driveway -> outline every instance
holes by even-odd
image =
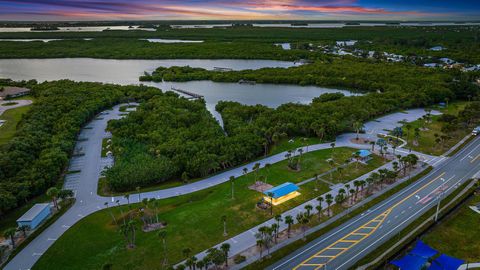
[[[0,101],[0,115],[1,115],[7,110],[24,106],[31,105],[33,101],[29,100],[2,100],[4,101]],[[14,102],[18,104],[12,105],[3,105],[10,102]]]

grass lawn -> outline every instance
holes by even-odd
[[[441,222],[441,224],[437,226],[423,237],[424,241],[440,252],[465,260],[468,262],[480,262],[480,231],[477,226],[480,224],[480,214],[475,212],[468,207],[472,205],[476,205],[480,203],[480,195],[477,196],[463,204],[459,210]]]
[[[408,141],[407,148],[411,146],[412,150],[418,151],[424,153],[434,155],[440,155],[452,147],[472,131],[469,129],[459,129],[447,134],[453,137],[442,145],[437,144],[435,141],[435,134],[442,135],[441,129],[442,127],[442,123],[438,121],[439,116],[432,116],[432,122],[425,125],[428,130],[420,131],[420,137],[418,141],[418,145],[413,145],[414,133],[414,128],[421,128],[424,120],[417,120],[410,123],[412,127]],[[454,102],[449,104],[448,108],[434,108],[444,113],[449,113],[447,114],[457,115],[459,111],[463,109],[468,102]],[[404,139],[407,139],[407,131],[404,127]]]
[[[250,173],[235,180],[235,199],[231,200],[231,183],[226,183],[187,195],[161,200],[160,218],[168,223],[167,232],[168,262],[174,264],[182,260],[182,250],[187,247],[193,248],[193,255],[262,222],[270,218],[269,211],[258,210],[255,205],[262,195],[247,188],[254,182],[254,175]],[[137,247],[132,250],[127,250],[123,239],[119,233],[107,211],[103,210],[87,217],[68,230],[41,258],[34,268],[39,269],[100,269],[104,263],[113,263],[113,269],[160,269],[162,255],[159,240],[155,232],[145,233],[141,231],[137,233]],[[272,165],[268,172],[265,168],[260,170],[259,175],[267,175],[267,182],[276,186],[287,181],[296,182],[312,177],[314,173],[321,173],[331,169],[326,161],[331,155],[331,149],[303,154],[302,171],[298,172],[289,171],[286,160]],[[315,182],[311,182],[301,186],[300,191],[302,195],[274,208],[274,213],[280,213],[330,190],[326,184],[320,182],[318,192],[314,191]],[[334,156],[339,160],[346,160],[354,150],[347,148],[337,148]],[[367,166],[361,165],[352,177],[360,175],[374,169],[377,163],[373,162]],[[224,238],[221,215],[226,215],[229,235]],[[120,208],[113,208],[114,215],[120,215]],[[122,206],[123,211],[127,211],[128,206]],[[352,180],[345,177],[343,181]]]
[[[24,106],[22,107],[21,107],[10,109],[6,111],[1,115],[0,116],[0,120],[6,120],[6,121],[0,128],[0,145],[2,145],[6,143],[13,138],[14,135],[16,131],[18,123],[19,123],[22,118],[23,115],[28,112],[31,108],[31,106]]]
[[[305,139],[300,137],[292,140],[295,141],[291,142],[284,140],[280,142],[275,146],[271,148],[268,155],[274,155],[286,151],[291,150],[295,150],[301,147],[308,145],[323,143],[324,142],[316,137],[308,138]],[[181,186],[185,184],[180,178],[176,180],[172,180],[165,182],[160,183],[150,186],[141,188],[140,191],[143,192],[147,192],[156,190],[165,189]],[[113,192],[109,190],[106,179],[101,178],[98,185],[98,194],[105,196],[113,196],[124,195],[130,192]],[[103,147],[107,144],[105,138],[102,144],[102,157],[106,156],[106,151]],[[205,178],[194,178],[189,180],[188,184],[189,183],[199,181]],[[263,156],[257,158],[257,160],[263,159],[265,157]],[[242,164],[235,167],[242,167],[246,164]],[[125,104],[124,107],[128,107]]]

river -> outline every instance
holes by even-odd
[[[15,80],[22,80],[35,79],[39,81],[66,79],[77,81],[86,81],[123,84],[139,84],[138,78],[144,71],[151,72],[157,67],[184,66],[199,67],[211,70],[215,67],[230,68],[234,70],[255,69],[267,67],[276,67],[285,68],[295,66],[292,62],[268,60],[144,60],[120,60],[77,58],[63,58],[59,59],[0,59],[0,78],[9,78]],[[189,82],[167,82],[161,83],[145,82],[144,84],[155,86],[164,90],[169,90],[173,87],[190,91],[204,96],[207,107],[221,123],[221,118],[214,108],[218,101],[222,100],[235,101],[249,105],[261,104],[275,108],[284,103],[293,102],[307,104],[314,98],[324,93],[341,92],[347,95],[353,95],[349,91],[310,86],[305,87],[293,85],[258,84],[254,85],[231,83],[219,83],[208,81],[193,81]]]

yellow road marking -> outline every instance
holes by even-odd
[[[366,233],[354,233],[351,235],[366,235]]]
[[[469,162],[471,163],[474,163],[480,156],[480,154],[478,155],[473,159]]]
[[[361,240],[343,240],[340,242],[354,243],[358,242],[359,241]]]
[[[323,253],[328,250],[337,249],[336,245],[341,242],[350,242],[354,243],[347,248],[342,248],[342,251],[335,255],[330,258],[326,263],[322,264],[314,269],[318,269],[322,266],[333,260],[337,257],[344,253],[351,248],[362,241],[367,238],[376,231],[385,220],[388,215],[392,212],[392,210],[413,196],[418,192],[424,189],[435,181],[442,177],[446,173],[444,172],[438,176],[407,196],[385,211],[364,224],[352,232],[343,237],[305,260],[297,266],[292,269],[295,270],[302,266],[314,266],[314,264],[310,264],[307,262],[316,257],[319,257]],[[345,240],[353,234],[357,235],[361,233],[357,232],[363,229],[370,229],[371,231],[365,234],[362,234],[361,238],[353,242],[350,240]],[[373,227],[368,225],[373,222],[379,223]],[[476,157],[480,157],[480,155]]]
[[[317,257],[315,258],[329,257],[334,257],[334,255],[319,255],[314,257]]]

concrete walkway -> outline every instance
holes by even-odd
[[[111,197],[102,197],[97,194],[98,180],[103,169],[112,164],[112,160],[101,157],[102,139],[111,136],[105,131],[108,121],[121,118],[126,113],[118,111],[121,105],[117,105],[112,109],[101,114],[87,125],[81,132],[78,138],[87,138],[87,140],[81,140],[77,141],[76,149],[82,152],[83,156],[72,157],[69,171],[80,170],[78,174],[69,174],[65,180],[65,188],[72,189],[76,196],[76,203],[60,218],[34,239],[7,264],[4,269],[11,270],[30,269],[35,263],[59,237],[73,225],[88,215],[105,208],[104,203],[108,202],[111,206],[117,201],[122,205],[127,204],[127,200],[123,196]],[[250,172],[256,163],[260,163],[261,167],[268,163],[273,164],[284,160],[286,151],[210,177],[200,181],[177,187],[138,194],[131,194],[129,203],[135,203],[144,198],[151,198],[164,199],[194,192],[227,182],[230,176],[238,177],[243,175],[243,168],[248,168]],[[392,124],[388,124],[387,120],[397,123],[406,119],[413,121],[424,115],[425,111],[421,109],[416,109],[405,112],[395,113],[364,124],[366,133],[361,136],[376,140],[376,131],[391,128]],[[335,142],[337,147],[349,147],[359,149],[369,149],[371,146],[352,143],[352,139],[357,135],[349,133],[338,136]],[[423,162],[435,166],[445,159],[445,157],[435,157],[415,152],[410,152],[417,154]],[[330,143],[311,145],[303,148],[304,153],[331,148]],[[409,150],[397,149],[398,154],[409,154]],[[246,240],[245,247],[250,246],[250,240]],[[238,243],[239,249],[244,245]],[[233,241],[240,242],[238,237]]]

